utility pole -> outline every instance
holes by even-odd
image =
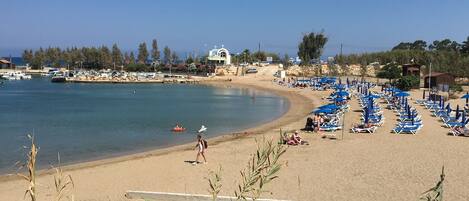
[[[343,44],[341,42],[340,47],[340,56],[342,56],[342,55],[343,51],[342,53],[343,48]]]
[[[430,61],[429,68],[429,73],[428,82],[429,94],[431,91],[431,74],[432,68],[432,64]]]

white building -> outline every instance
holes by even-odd
[[[231,56],[228,50],[222,46],[222,48],[218,49],[216,47],[213,49],[209,51],[208,59],[209,61],[213,61],[219,64],[228,65],[232,64],[231,63]]]

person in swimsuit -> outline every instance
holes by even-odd
[[[193,163],[194,165],[199,163],[199,158],[201,155],[204,161],[204,165],[205,164],[207,163],[205,155],[204,156],[205,151],[205,147],[204,140],[203,141],[201,135],[197,135],[197,139],[198,141],[196,147],[195,145],[195,149],[198,149],[198,151],[196,159]]]
[[[320,114],[316,114],[313,119],[313,123],[314,129],[315,132],[319,132],[319,130],[322,119],[319,115]]]

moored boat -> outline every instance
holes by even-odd
[[[63,76],[54,76],[51,78],[51,82],[57,83],[61,83],[66,82],[66,78]]]

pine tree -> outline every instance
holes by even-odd
[[[151,56],[153,62],[159,61],[160,59],[160,52],[158,48],[158,44],[156,39],[153,39],[152,43],[152,47]]]
[[[122,55],[121,51],[117,45],[118,44],[114,44],[112,47],[112,61],[115,66],[119,66],[122,65]]]
[[[164,62],[165,64],[169,64],[172,63],[171,52],[170,48],[167,46],[165,46],[163,51],[164,57]]]
[[[130,61],[131,59],[128,53],[126,52],[125,51],[124,58],[124,64],[126,65],[130,64]]]
[[[101,67],[104,68],[111,66],[112,60],[111,52],[107,46],[103,46],[98,50],[99,56],[99,62]]]
[[[172,62],[170,63],[174,64],[178,63],[179,58],[176,53],[176,52],[173,51],[171,55]]]
[[[146,62],[148,58],[148,52],[147,47],[145,42],[144,42],[140,44],[139,43],[138,56],[138,63],[141,64],[146,64]]]
[[[23,60],[27,63],[30,64],[32,63],[33,59],[33,55],[32,50],[24,50],[23,54],[22,55]]]
[[[129,64],[135,64],[136,58],[135,60],[135,56],[133,52],[134,51],[131,51],[130,56]]]

